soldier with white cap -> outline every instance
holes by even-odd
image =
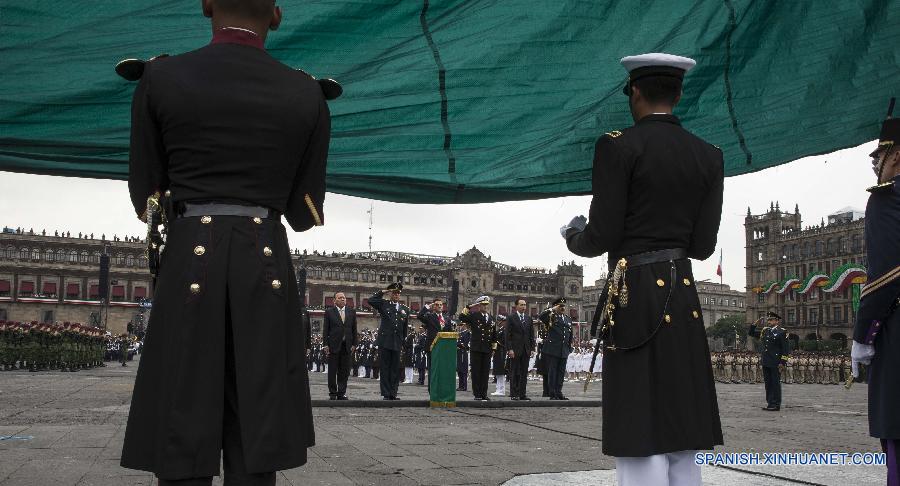
[[[723,190],[723,156],[719,149],[688,132],[671,112],[681,99],[683,77],[696,63],[693,59],[667,54],[653,53],[622,58],[621,62],[630,74],[625,89],[635,126],[601,136],[595,146],[590,221],[580,215],[560,229],[570,251],[583,257],[596,257],[608,252],[611,277],[598,306],[603,344],[603,453],[616,457],[618,484],[701,485],[700,466],[694,462],[694,453],[724,443],[708,347],[689,258],[704,260],[714,253],[721,214]]]

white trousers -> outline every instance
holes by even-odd
[[[496,375],[496,386],[495,395],[500,396],[505,395],[506,391],[506,375]]]
[[[695,463],[695,455],[697,451],[680,451],[671,453],[654,455],[646,457],[616,457],[616,468],[617,482],[619,486],[702,486],[700,466]]]
[[[413,382],[413,367],[405,367],[405,379],[404,383],[405,383],[409,384]]]

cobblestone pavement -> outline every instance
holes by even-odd
[[[594,407],[565,408],[434,409],[422,408],[314,408],[317,444],[310,452],[307,466],[279,473],[278,485],[334,484],[439,485],[472,484],[549,485],[614,484],[614,459],[600,453],[601,409]],[[124,368],[115,366],[74,373],[48,372],[1,372],[0,381],[0,485],[155,485],[150,474],[121,468],[118,464],[137,361]],[[728,385],[717,385],[726,444],[716,452],[877,452],[879,443],[867,435],[864,384],[847,391],[841,386],[815,385],[785,385],[782,412],[763,412],[763,385]],[[884,484],[884,466],[744,466],[729,468],[704,466],[705,484],[786,484],[869,485]],[[348,394],[355,399],[378,399],[378,380],[351,378]],[[599,382],[582,395],[582,383],[568,383],[564,392],[574,399],[600,399]],[[311,387],[314,400],[327,398],[326,374],[312,373]],[[426,399],[425,387],[401,385],[400,398]],[[539,382],[529,382],[530,395],[539,395]],[[471,399],[471,394],[460,393],[460,400]]]

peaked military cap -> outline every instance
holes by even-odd
[[[397,282],[388,285],[387,290],[393,291],[402,292],[403,287],[401,283]]]
[[[883,121],[879,137],[879,143],[876,149],[872,152],[871,157],[877,156],[880,152],[900,143],[900,118],[893,118],[892,116],[895,103],[895,98],[891,98],[889,105],[888,113],[886,119]]]
[[[623,57],[620,62],[629,73],[629,78],[624,87],[623,92],[626,96],[630,96],[631,92],[630,88],[633,82],[639,79],[650,76],[665,76],[674,77],[683,80],[685,73],[696,65],[696,61],[686,57],[663,53],[649,53],[640,55]]]
[[[566,304],[566,300],[564,297],[560,297],[556,299],[551,303],[551,307],[554,307],[561,304]]]
[[[770,311],[768,311],[766,315],[766,318],[769,319],[776,319],[781,320],[782,318],[781,316],[774,312]]]

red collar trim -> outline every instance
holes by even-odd
[[[223,28],[215,31],[211,40],[211,44],[229,43],[246,45],[265,50],[264,43],[261,37],[248,31],[231,28]]]

